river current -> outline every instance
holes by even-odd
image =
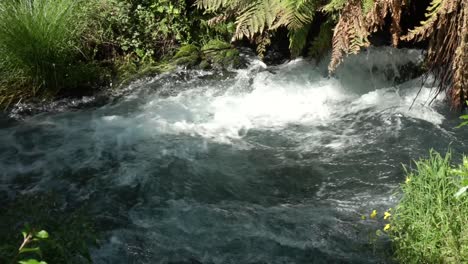
[[[422,78],[401,81],[407,74],[404,65],[418,62],[422,57],[420,51],[379,48],[349,58],[332,79],[323,76],[323,68],[301,58],[282,65],[268,67],[258,60],[251,60],[248,68],[224,73],[207,71],[181,71],[135,82],[127,87],[125,95],[103,106],[40,114],[0,124],[0,196],[10,200],[18,193],[50,191],[66,196],[70,204],[86,202],[101,232],[99,247],[92,247],[91,254],[96,263],[390,263],[390,245],[384,236],[372,245],[370,238],[383,222],[360,219],[375,209],[381,212],[395,205],[398,199],[398,185],[404,181],[403,165],[428,154],[430,147],[444,153],[450,145],[457,154],[466,148],[467,132],[454,127],[458,124],[457,114],[450,111],[442,95],[429,104],[434,95],[431,85],[425,84],[421,89]]]

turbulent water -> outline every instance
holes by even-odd
[[[390,263],[389,242],[370,244],[370,237],[384,225],[382,221],[361,220],[361,215],[370,213],[373,208],[382,211],[395,205],[398,185],[404,180],[402,165],[427,154],[430,147],[443,152],[451,145],[457,153],[465,148],[466,133],[454,128],[458,122],[456,114],[449,111],[441,96],[430,105],[433,94],[431,87],[421,87],[420,77],[394,86],[395,81],[408,75],[403,65],[421,60],[421,54],[414,50],[377,49],[349,59],[337,73],[335,78],[325,78],[321,67],[305,60],[296,60],[280,66],[268,67],[254,59],[248,68],[223,74],[199,71],[184,71],[134,83],[127,88],[127,95],[104,106],[56,113],[44,113],[17,121],[4,121],[0,130],[0,194],[9,200],[19,193],[50,191],[66,196],[69,204],[87,203],[101,233],[100,246],[92,249],[92,258],[97,263]]]

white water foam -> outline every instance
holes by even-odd
[[[344,115],[357,114],[367,109],[368,115],[386,113],[390,115],[399,115],[426,121],[438,126],[443,122],[444,117],[426,103],[431,96],[432,89],[428,87],[420,88],[415,81],[404,84],[398,88],[389,86],[388,82],[380,80],[374,76],[372,82],[356,89],[350,73],[356,73],[357,69],[353,68],[349,71],[341,70],[341,79],[323,77],[316,66],[311,62],[299,59],[278,67],[269,69],[261,61],[253,61],[249,69],[237,70],[237,76],[224,87],[200,86],[180,93],[176,96],[164,98],[157,95],[142,106],[143,110],[133,119],[140,124],[159,133],[172,134],[186,134],[224,142],[241,138],[251,129],[264,130],[279,130],[291,125],[319,126],[339,121]],[[354,59],[354,68],[365,62],[372,66],[396,68],[400,64],[420,59],[414,51],[401,51],[391,50],[387,52],[379,50],[372,62],[368,53]],[[118,117],[103,117],[106,122],[120,122]],[[365,79],[366,70],[360,73],[359,80]],[[413,102],[421,88],[419,97]]]

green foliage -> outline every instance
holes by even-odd
[[[468,183],[468,160],[466,156],[462,165],[455,169],[451,166],[451,154],[449,153],[444,157],[431,150],[429,158],[416,161],[416,170],[408,171],[406,183],[402,186],[403,196],[395,211],[394,215],[391,219],[390,236],[394,242],[396,258],[402,263],[466,263],[468,259],[468,211],[468,197],[461,192]]]
[[[333,31],[334,25],[329,19],[328,21],[321,25],[319,33],[315,39],[312,42],[309,48],[308,55],[316,59],[320,59],[325,55],[331,50],[332,46]]]
[[[89,246],[97,243],[93,222],[86,212],[88,208],[82,207],[68,208],[64,199],[51,194],[42,193],[31,195],[19,195],[13,202],[3,203],[0,206],[0,232],[2,235],[2,240],[0,244],[0,263],[9,263],[16,258],[28,261],[40,257],[50,263],[91,263],[91,258],[89,252]],[[19,251],[17,244],[20,239],[27,242],[27,246],[23,246]],[[25,230],[20,229],[21,226],[26,226]],[[28,264],[36,262],[25,262]],[[44,228],[47,232],[39,228]],[[21,238],[17,234],[22,234]]]
[[[290,0],[286,2],[290,13],[287,26],[289,30],[289,36],[290,46],[289,46],[292,56],[295,57],[301,55],[303,49],[305,48],[310,27],[318,7],[319,2],[310,0]]]
[[[203,65],[209,64],[216,68],[224,68],[235,67],[233,68],[239,67],[240,61],[239,52],[228,43],[217,39],[215,39],[210,41],[201,48],[203,62],[202,60]]]
[[[199,48],[194,45],[189,44],[181,47],[179,49],[173,58],[174,62],[176,65],[180,65],[188,67],[192,67],[198,64],[198,63],[200,59],[200,53]]]
[[[459,128],[460,128],[468,125],[468,115],[466,114],[461,116],[460,115],[460,119],[464,120],[461,122],[463,123],[459,123],[461,124],[456,127]],[[468,101],[466,102],[465,102],[468,106]]]
[[[23,264],[48,264],[44,261],[38,261],[35,257],[42,257],[42,253],[40,247],[40,243],[49,238],[48,232],[44,230],[36,231],[27,226],[25,230],[21,232],[23,236],[23,241],[19,248],[14,260],[13,259],[13,263],[18,259],[24,259],[17,262]]]
[[[245,37],[255,42],[260,46],[259,51],[265,51],[265,43],[269,43],[267,39],[268,34],[265,33],[276,31],[279,27],[285,27],[289,28],[290,46],[293,55],[299,55],[305,46],[310,25],[321,3],[319,0],[288,0],[284,1],[276,0],[257,0],[253,1],[241,0],[235,0],[231,1],[225,0],[199,0],[195,2],[199,8],[203,8],[211,13],[215,13],[214,21],[222,20],[226,20],[230,18],[235,18],[236,30],[232,39],[241,39]]]
[[[459,119],[465,120],[458,126],[456,127],[458,128],[463,127],[468,125],[468,115],[463,115],[459,117],[461,118]]]
[[[364,14],[366,14],[373,8],[375,1],[376,0],[362,0],[362,9]]]
[[[74,73],[78,71],[83,71],[79,62],[82,57],[82,51],[79,44],[80,36],[86,26],[86,21],[81,9],[82,1],[78,0],[17,0],[13,1],[0,1],[0,73],[4,79],[0,85],[14,84],[18,87],[26,87],[32,89],[31,93],[36,94],[41,88],[53,93],[63,87],[67,86],[77,77]]]
[[[349,0],[331,0],[328,4],[323,7],[323,11],[327,13],[337,13],[341,11],[344,7],[348,1]]]
[[[109,43],[120,54],[133,57],[136,61],[154,61],[172,53],[176,48],[179,43],[191,42],[190,23],[186,14],[186,6],[185,1],[179,0],[165,0],[157,1],[143,0],[139,1],[127,0],[99,0],[95,9],[96,20],[100,21],[101,35],[102,42]]]

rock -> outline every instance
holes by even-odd
[[[200,53],[199,48],[194,45],[190,44],[180,47],[179,49],[173,58],[173,62],[175,65],[182,66],[189,68],[195,67],[200,61]]]

